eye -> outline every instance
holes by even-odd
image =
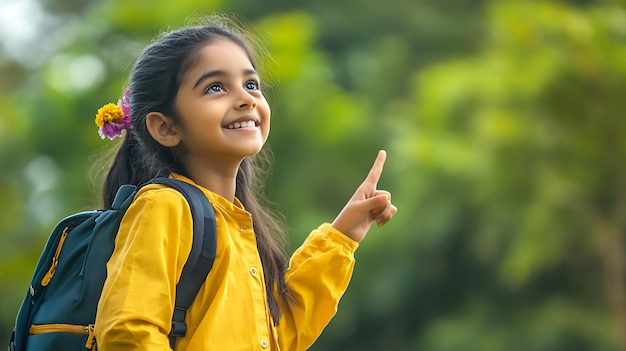
[[[222,84],[218,83],[212,83],[214,84],[210,84],[205,90],[205,93],[209,94],[214,93],[220,92],[224,91]]]
[[[258,81],[254,80],[249,80],[251,81],[246,82],[245,87],[246,89],[253,90],[258,90],[260,89],[260,85]]]

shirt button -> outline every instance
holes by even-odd
[[[250,274],[254,277],[256,277],[257,273],[257,269],[255,267],[251,267],[249,270]]]
[[[263,339],[262,341],[261,339],[261,346],[263,349],[267,349],[269,346],[269,344],[267,340]]]

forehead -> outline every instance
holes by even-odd
[[[253,65],[246,51],[238,44],[230,40],[220,38],[209,43],[199,50],[193,66],[181,79],[181,85],[190,84],[190,81],[193,81],[207,72],[217,70],[226,72],[239,73],[248,70],[254,69]]]

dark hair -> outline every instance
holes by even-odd
[[[252,64],[256,68],[255,54],[250,45],[236,25],[223,17],[216,17],[208,20],[210,24],[188,27],[166,33],[147,47],[139,57],[131,73],[128,88],[131,116],[133,129],[127,132],[112,162],[104,183],[103,190],[104,208],[110,208],[117,189],[124,184],[139,185],[155,177],[168,176],[172,173],[186,174],[185,169],[176,158],[172,150],[163,146],[153,139],[146,126],[146,115],[151,112],[160,112],[176,120],[175,100],[182,77],[196,64],[201,49],[216,39],[225,38],[241,46],[247,54]],[[266,207],[266,203],[262,190],[263,185],[259,177],[260,168],[258,164],[266,153],[244,159],[239,168],[236,181],[236,196],[251,214],[257,239],[257,245],[264,272],[268,304],[274,323],[278,324],[280,316],[280,308],[273,292],[278,292],[285,302],[284,306],[288,307],[289,296],[285,280],[285,273],[287,258],[284,252],[285,238],[283,227],[277,219]]]

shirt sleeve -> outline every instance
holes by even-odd
[[[107,265],[107,276],[99,303],[96,318],[96,340],[99,350],[107,351],[148,350],[170,350],[168,335],[171,325],[176,285],[190,249],[191,235],[187,241],[180,233],[191,233],[191,212],[185,199],[174,189],[146,186],[137,196],[123,217],[117,237],[114,251]]]
[[[293,253],[285,279],[291,291],[292,298],[288,307],[283,307],[280,322],[277,327],[279,345],[282,351],[294,351],[305,350],[311,346],[337,311],[337,306],[350,281],[355,263],[354,253],[359,244],[349,238],[327,223],[322,225],[311,233],[300,248]]]

